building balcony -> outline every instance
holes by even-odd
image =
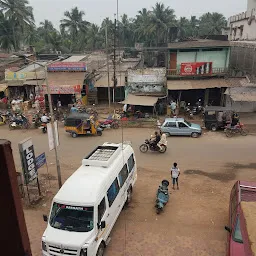
[[[183,75],[180,69],[167,69],[167,78],[181,78],[188,77],[186,78],[201,77],[218,77],[218,76],[222,77],[228,74],[229,73],[229,69],[227,68],[212,68],[211,72],[207,73],[199,72],[192,72],[188,74]]]

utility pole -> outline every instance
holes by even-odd
[[[117,84],[116,71],[116,29],[117,21],[115,17],[114,28],[114,59],[113,64],[114,72],[113,83],[114,81],[113,94],[114,110],[115,112],[115,92]]]
[[[107,61],[107,65],[108,81],[108,93],[109,109],[109,115],[111,112],[111,102],[110,87],[110,80],[109,65],[109,59],[108,44],[108,29],[106,25],[105,30],[106,43],[105,41],[106,47],[106,51]]]
[[[45,68],[45,78],[47,90],[48,95],[48,99],[50,111],[51,117],[51,125],[53,136],[54,146],[56,162],[57,171],[58,179],[58,183],[60,189],[62,187],[62,183],[61,174],[60,165],[57,148],[57,140],[55,131],[54,120],[55,119],[54,116],[52,102],[50,90],[49,86],[47,69],[47,65],[43,68]]]

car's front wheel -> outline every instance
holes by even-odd
[[[191,135],[192,138],[197,138],[201,135],[199,133],[195,132],[194,131]]]

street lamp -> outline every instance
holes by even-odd
[[[56,162],[57,171],[58,179],[58,184],[60,189],[62,185],[61,172],[60,165],[57,148],[57,140],[54,125],[54,116],[52,103],[50,89],[48,80],[48,76],[47,69],[48,65],[57,62],[61,60],[59,59],[55,61],[52,61],[46,64],[47,65],[43,65],[40,63],[35,61],[27,60],[31,62],[29,63],[33,63],[38,65],[44,68],[45,75],[45,79],[47,90],[49,106],[51,117],[51,125],[53,136],[54,147]]]

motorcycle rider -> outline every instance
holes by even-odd
[[[157,145],[161,139],[161,137],[157,131],[153,134],[155,135],[151,138],[152,144],[152,145],[156,150],[157,146]]]
[[[165,145],[167,148],[167,143],[166,134],[161,131],[160,132],[161,138],[159,142],[157,144],[158,147],[161,151],[161,145]]]
[[[41,122],[45,124],[49,123],[50,119],[47,115],[45,112],[41,118]]]

